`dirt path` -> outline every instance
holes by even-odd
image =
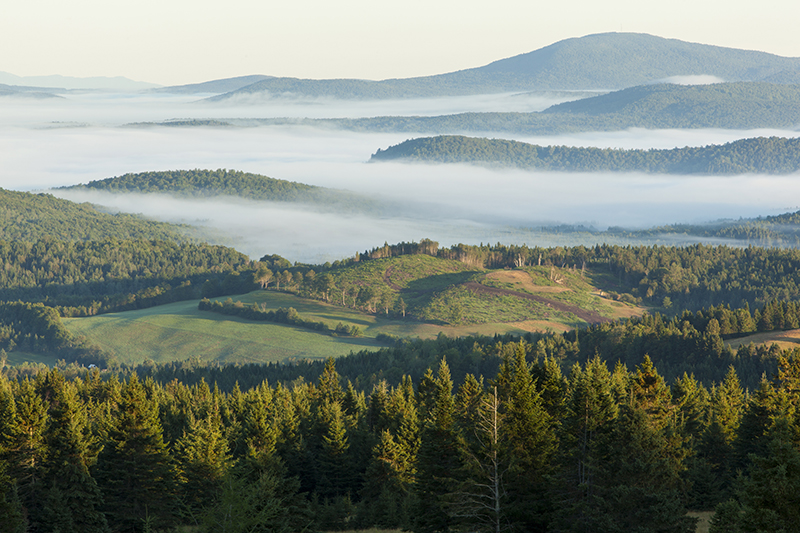
[[[611,321],[611,319],[603,317],[599,313],[545,298],[540,296],[504,289],[483,285],[476,282],[466,282],[463,286],[477,293],[510,296],[527,299],[541,303],[557,311],[571,313],[590,324],[602,323]]]
[[[390,277],[394,270],[394,266],[389,266],[385,271],[383,277],[383,281],[394,290],[400,292],[405,290],[391,281]]]

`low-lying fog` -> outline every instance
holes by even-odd
[[[209,127],[119,127],[123,124],[179,118],[258,117],[265,107],[242,108],[184,105],[188,98],[146,95],[98,97],[85,93],[82,100],[25,101],[0,98],[0,187],[25,191],[82,183],[137,171],[206,168],[228,168],[262,174],[276,178],[353,191],[398,202],[401,207],[384,216],[323,213],[304,206],[248,202],[227,198],[212,200],[180,200],[163,196],[102,195],[61,191],[53,194],[78,201],[92,201],[113,210],[141,213],[159,219],[204,224],[232,237],[223,240],[255,258],[267,253],[278,253],[292,260],[315,262],[336,259],[388,242],[431,238],[443,244],[492,242],[555,245],[555,239],[530,231],[546,224],[586,224],[602,230],[609,226],[636,227],[775,214],[799,209],[800,191],[798,176],[689,177],[634,174],[577,174],[486,169],[477,167],[366,162],[377,149],[401,142],[414,135],[353,133],[298,127],[213,128]],[[630,148],[669,148],[722,143],[753,136],[798,136],[794,131],[666,130],[631,130],[612,133],[591,133],[541,137],[501,136],[538,144]],[[358,102],[347,102],[338,107],[328,102],[318,116],[357,116]],[[406,110],[433,108],[432,100],[402,102]],[[441,105],[442,109],[483,105],[480,98]],[[289,105],[270,108],[274,116],[288,116],[301,111]],[[373,111],[370,103],[361,108],[365,116],[394,113]]]

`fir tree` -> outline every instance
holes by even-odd
[[[163,440],[163,433],[154,403],[147,399],[144,388],[134,373],[123,388],[116,419],[95,469],[96,478],[105,498],[105,513],[112,528],[124,533],[141,532],[146,521],[152,519],[158,527],[173,525],[177,517],[176,480],[175,471]]]

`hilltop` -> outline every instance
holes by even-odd
[[[439,136],[433,137],[412,139],[384,150],[379,149],[371,158],[370,162],[391,161],[405,161],[435,163],[461,163],[484,164],[542,170],[593,172],[637,172],[684,174],[738,174],[751,172],[758,173],[781,174],[800,171],[800,139],[776,138],[758,138],[744,139],[722,145],[710,145],[702,147],[689,147],[666,150],[630,150],[559,146],[542,146],[501,139],[474,138],[461,136]]]
[[[564,40],[531,52],[496,61],[484,66],[431,76],[376,81],[356,79],[332,79],[316,80],[271,76],[210,99],[216,101],[260,95],[350,99],[378,99],[431,97],[543,90],[620,89],[669,79],[696,76],[711,76],[723,81],[754,81],[770,78],[774,80],[793,79],[800,66],[800,58],[788,58],[762,52],[706,45],[636,33],[602,33]]]
[[[222,196],[237,197],[250,200],[263,201],[307,203],[332,208],[361,211],[375,207],[373,200],[352,193],[294,182],[241,171],[222,169],[213,170],[201,169],[131,173],[120,176],[62,188],[68,190],[95,190],[116,193],[163,193],[178,197],[193,198],[216,198]]]

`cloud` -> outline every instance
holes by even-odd
[[[664,83],[680,85],[705,85],[719,83],[724,83],[726,80],[713,75],[686,75],[680,76],[673,76],[653,81],[651,84]]]

